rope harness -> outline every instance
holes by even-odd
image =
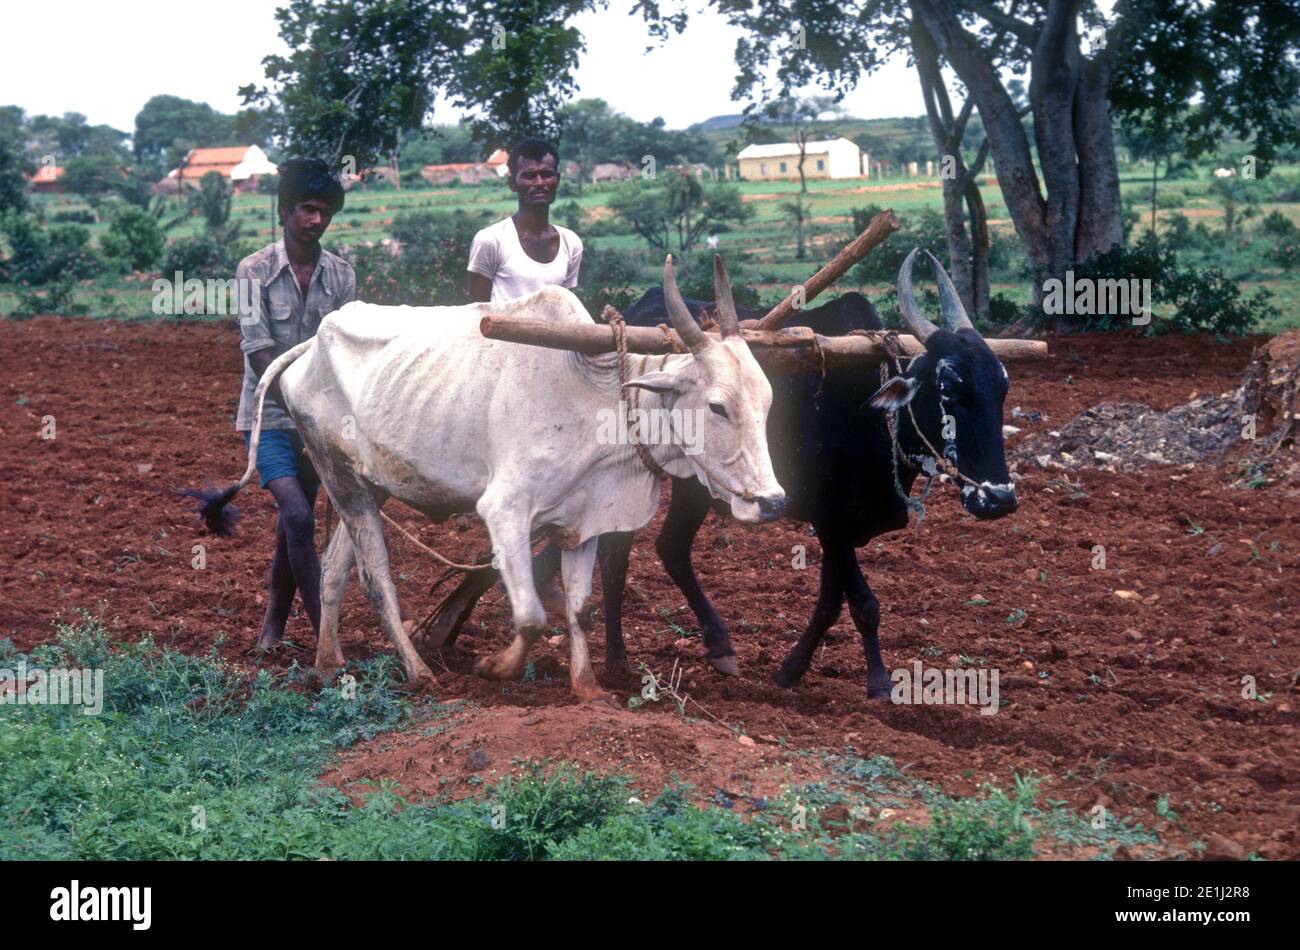
[[[630,359],[627,343],[627,325],[621,314],[608,304],[602,310],[601,319],[610,325],[613,331],[618,360],[620,391],[624,389],[631,376],[629,371]],[[735,488],[697,461],[696,466],[701,469],[711,481],[733,495],[747,501],[754,501],[758,495],[754,492]],[[667,474],[654,458],[639,436],[634,442],[638,457],[646,468],[658,478]],[[660,322],[657,326],[675,355],[686,355],[690,353],[670,327]],[[639,387],[631,387],[628,418],[639,409]],[[637,375],[644,373],[648,357],[641,356]]]
[[[966,476],[943,454],[937,451],[926,437],[915,417],[911,399],[906,408],[914,431],[929,453],[918,461],[903,451],[898,438],[898,410],[894,409],[885,414],[891,443],[891,462],[895,492],[908,509],[916,514],[918,531],[926,512],[925,503],[934,480],[941,472],[957,482],[964,482],[976,488],[980,485]],[[892,363],[894,375],[903,375],[902,358],[906,355],[898,341],[898,331],[889,329],[881,339],[889,359],[880,364],[880,385],[884,386],[890,376],[890,364]],[[911,468],[925,475],[927,480],[919,499],[912,498],[902,487],[899,471],[899,460]],[[849,335],[868,335],[869,331],[854,330]],[[941,415],[943,408],[941,399],[940,405]]]

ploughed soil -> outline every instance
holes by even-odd
[[[651,544],[658,517],[634,549],[624,616],[630,661],[666,678],[678,661],[687,717],[668,698],[634,708],[578,705],[569,694],[567,638],[538,642],[528,680],[501,685],[474,677],[473,660],[503,647],[509,638],[509,607],[500,588],[488,594],[436,671],[435,698],[459,703],[438,726],[382,737],[347,753],[327,779],[347,788],[388,777],[414,794],[465,795],[526,759],[562,759],[631,775],[649,795],[676,773],[706,795],[768,795],[823,774],[819,751],[889,756],[909,774],[956,794],[973,794],[984,781],[1010,786],[1013,773],[1040,775],[1047,795],[1086,813],[1097,803],[1160,831],[1162,854],[1193,854],[1192,845],[1219,834],[1266,858],[1300,858],[1300,617],[1300,496],[1284,483],[1237,489],[1243,447],[1188,463],[1076,468],[1038,464],[1043,439],[1100,403],[1141,404],[1161,411],[1238,386],[1255,342],[1098,335],[1054,338],[1049,362],[1012,365],[1006,422],[1022,428],[1007,444],[1019,481],[1020,511],[995,523],[979,522],[963,513],[951,488],[935,484],[922,525],[874,541],[858,555],[882,608],[882,646],[889,668],[977,666],[1000,670],[999,711],[986,717],[974,706],[918,706],[866,700],[866,660],[846,609],[799,687],[781,690],[768,679],[812,611],[818,585],[819,547],[801,524],[747,529],[711,514],[697,542],[697,571],[734,635],[741,675],[725,679],[706,666],[692,613],[659,565]],[[54,636],[53,621],[96,610],[125,638],[150,630],[159,643],[282,671],[295,661],[310,666],[315,646],[305,614],[295,609],[288,636],[305,647],[264,658],[245,655],[260,629],[275,513],[268,494],[253,486],[236,501],[243,515],[234,539],[208,537],[175,488],[236,479],[247,456],[233,425],[241,365],[235,329],[227,325],[42,319],[0,323],[5,408],[0,417],[0,632],[23,650]],[[472,517],[433,526],[395,503],[388,511],[435,550],[462,562],[487,549],[484,531]],[[389,534],[394,573],[406,617],[423,616],[438,567],[405,540]],[[355,582],[343,607],[343,645],[350,659],[390,650]],[[603,674],[603,637],[590,637],[601,682],[624,702],[641,691],[640,675]],[[795,545],[807,545],[806,569],[793,567]],[[206,546],[205,569],[192,567],[197,544]],[[41,438],[47,415],[54,417],[54,439]]]

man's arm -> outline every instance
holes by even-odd
[[[468,274],[468,291],[471,302],[478,303],[491,301],[492,280],[484,275],[471,271]]]

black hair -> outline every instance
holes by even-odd
[[[518,161],[521,157],[536,161],[540,161],[547,155],[553,156],[558,173],[560,163],[558,151],[553,142],[537,137],[527,137],[513,146],[508,155],[507,166],[512,178],[517,172]]]
[[[318,158],[294,158],[278,165],[278,211],[282,224],[299,202],[310,199],[322,200],[328,204],[332,216],[344,207],[344,191],[338,176],[332,173],[325,161]]]

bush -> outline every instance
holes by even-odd
[[[162,256],[161,274],[169,278],[178,271],[187,279],[226,279],[232,277],[240,261],[257,249],[254,241],[224,241],[214,235],[205,233],[173,242],[167,246]]]
[[[1165,329],[1186,332],[1207,331],[1225,335],[1246,333],[1257,322],[1275,314],[1267,302],[1271,296],[1265,289],[1248,298],[1244,297],[1237,283],[1217,268],[1180,265],[1174,248],[1162,244],[1149,234],[1127,249],[1117,245],[1109,251],[1073,267],[1076,283],[1082,279],[1103,280],[1151,280],[1151,303],[1173,306],[1174,314],[1162,324]],[[1123,329],[1131,326],[1131,316],[1110,314],[1085,316],[1085,330]]]
[[[486,213],[414,211],[398,215],[393,224],[391,234],[398,247],[368,246],[354,248],[348,255],[356,273],[358,299],[384,304],[406,304],[420,306],[442,306],[468,303],[466,265],[474,235],[491,221]]]
[[[163,254],[165,241],[163,233],[156,219],[148,211],[133,205],[124,205],[115,210],[108,233],[102,241],[102,249],[107,257],[119,260],[130,270],[148,270],[156,266]]]
[[[639,257],[629,249],[612,249],[600,248],[593,241],[585,244],[577,295],[593,318],[598,317],[606,303],[623,312],[639,298],[644,289],[658,281],[647,275]]]
[[[57,223],[96,224],[96,219],[95,214],[88,209],[73,209],[71,210],[57,211],[52,214],[50,220]]]
[[[9,242],[12,253],[5,266],[9,280],[23,285],[38,286],[57,281],[74,281],[94,277],[103,269],[103,262],[90,245],[90,231],[79,225],[67,224],[41,229],[33,216],[11,212],[0,221],[0,227]]]
[[[906,257],[914,247],[926,248],[947,266],[947,232],[943,214],[933,209],[927,208],[914,215],[910,215],[900,220],[900,231],[870,253],[852,271],[859,283],[895,282]],[[854,235],[861,233],[873,216],[884,209],[876,205],[853,210]]]

